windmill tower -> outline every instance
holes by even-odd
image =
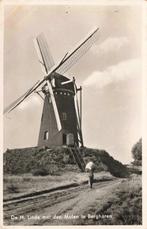
[[[64,71],[60,68],[59,73],[55,72],[51,74],[50,80],[47,80],[45,85],[42,87],[41,92],[43,93],[43,97],[44,103],[41,120],[39,136],[38,142],[38,146],[50,146],[71,145],[75,145],[80,146],[79,145],[83,146],[83,139],[81,127],[81,115],[79,112],[79,105],[77,97],[77,92],[78,92],[74,77],[72,80],[60,74]],[[50,53],[48,46],[42,33],[34,40],[35,47],[38,55],[39,61],[41,63],[43,71],[47,74],[47,73],[51,68],[54,64],[53,58]],[[65,66],[64,69],[65,72]]]
[[[38,142],[38,146],[53,146],[70,145],[83,146],[83,138],[82,134],[81,123],[82,118],[81,116],[82,112],[81,105],[81,101],[79,107],[78,97],[77,93],[80,92],[80,102],[82,97],[82,88],[77,88],[75,78],[71,79],[64,76],[64,73],[76,63],[78,59],[88,51],[97,38],[97,29],[95,29],[70,52],[67,52],[59,63],[55,64],[43,35],[39,35],[34,41],[40,63],[45,74],[45,77],[34,85],[24,94],[10,105],[10,106],[6,108],[4,112],[9,112],[13,110],[29,96],[34,92],[41,96],[44,102],[41,120],[39,136]]]

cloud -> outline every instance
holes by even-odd
[[[141,74],[141,64],[139,59],[130,59],[119,63],[116,65],[114,65],[110,66],[103,71],[94,71],[83,83],[83,85],[89,87],[89,86],[101,88],[107,85],[112,83],[116,83],[120,81],[123,81],[128,79],[133,78]]]
[[[129,44],[129,41],[127,37],[112,37],[105,39],[99,46],[95,45],[92,47],[92,51],[95,55],[95,53],[102,54],[106,54],[110,52],[116,52],[121,51],[119,50],[125,47],[126,45],[126,48]]]

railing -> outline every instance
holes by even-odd
[[[76,147],[69,147],[69,149],[72,154],[74,158],[76,163],[81,171],[84,172],[85,170],[85,163],[81,155],[80,149],[79,148],[75,146]]]

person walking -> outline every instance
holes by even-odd
[[[93,184],[94,180],[94,170],[95,166],[93,162],[91,161],[87,163],[85,169],[88,173],[89,179],[89,187],[92,189]]]

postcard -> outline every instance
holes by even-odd
[[[3,172],[2,227],[6,228],[18,226],[21,228],[37,226],[85,226],[89,227],[98,226],[133,227],[146,228],[146,210],[145,201],[146,183],[144,175],[146,158],[145,153],[146,146],[144,129],[146,121],[145,117],[146,91],[145,86],[146,79],[145,75],[146,47],[146,24],[145,17],[146,5],[145,1],[59,1],[3,1],[2,5],[3,19],[3,90],[3,160],[2,164]]]

